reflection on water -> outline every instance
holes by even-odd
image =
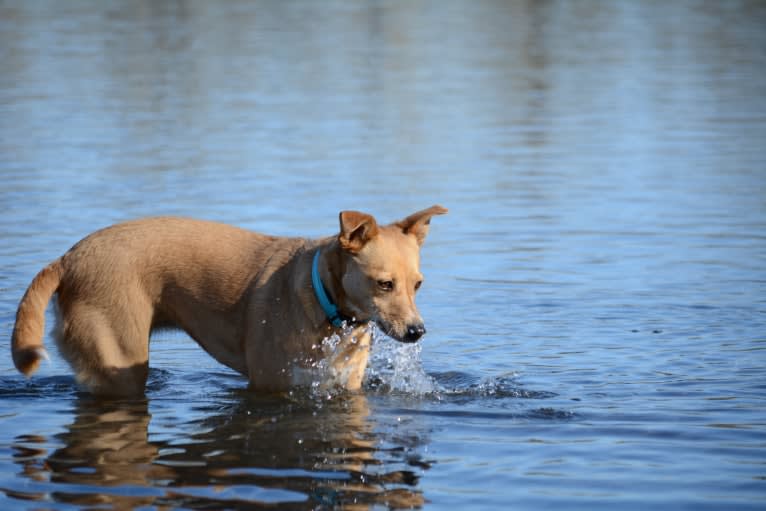
[[[151,418],[149,401],[99,402],[84,396],[75,401],[74,421],[52,439],[21,433],[12,444],[15,459],[25,477],[38,483],[23,491],[7,489],[16,499],[48,500],[52,492],[54,501],[83,506],[106,505],[122,508],[148,505],[179,507],[235,507],[250,503],[302,503],[296,507],[339,506],[364,509],[376,504],[399,508],[423,505],[422,493],[416,488],[418,477],[412,469],[389,470],[393,466],[428,468],[414,451],[421,441],[418,437],[397,439],[408,443],[408,447],[382,448],[386,435],[374,430],[366,397],[358,394],[329,402],[295,402],[257,398],[244,392],[235,392],[224,406],[199,407],[196,420],[183,422],[176,417]],[[152,420],[165,423],[153,428]],[[183,437],[177,431],[192,431]]]
[[[354,509],[422,507],[427,501],[419,484],[435,462],[428,455],[431,431],[419,418],[430,417],[442,420],[466,419],[484,421],[532,420],[541,423],[573,420],[571,413],[539,405],[530,410],[475,409],[474,404],[519,400],[546,400],[556,396],[552,393],[525,389],[511,379],[480,381],[473,375],[455,372],[424,374],[413,346],[403,351],[393,340],[379,340],[378,355],[390,364],[414,369],[407,382],[384,366],[375,367],[365,394],[316,394],[264,397],[249,393],[239,375],[206,373],[179,378],[165,371],[151,370],[148,386],[149,400],[100,400],[78,391],[72,377],[42,377],[25,386],[16,381],[0,381],[0,394],[9,404],[19,400],[44,406],[44,415],[57,414],[72,418],[51,435],[18,433],[8,443],[11,463],[18,468],[13,485],[0,482],[0,491],[12,499],[48,504],[68,504],[82,507],[103,506],[120,509],[146,506],[196,508],[247,508],[260,505],[285,506],[291,509],[343,508]],[[427,395],[419,394],[426,380],[430,381]],[[178,400],[177,386],[181,386],[185,400]],[[215,379],[207,389],[199,387]]]

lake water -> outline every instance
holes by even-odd
[[[766,509],[766,5],[762,2],[507,1],[361,2],[110,2],[0,1],[0,354],[0,505],[1,509],[148,508],[242,509],[263,506],[291,509],[424,507],[428,509]],[[439,202],[451,212],[435,219],[421,258],[426,282],[417,300],[430,333],[414,348],[378,336],[364,394],[267,398],[247,392],[245,380],[220,365],[182,334],[162,333],[152,340],[150,382],[145,400],[98,402],[79,392],[49,335],[45,339],[52,357],[29,382],[17,374],[10,359],[9,342],[18,301],[35,273],[82,237],[110,223],[146,215],[175,214],[217,220],[273,234],[323,236],[337,232],[337,211],[357,208],[388,222]]]

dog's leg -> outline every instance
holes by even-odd
[[[371,343],[371,336],[368,326],[364,325],[346,334],[327,356],[328,366],[331,370],[330,379],[326,384],[341,387],[351,391],[356,391],[361,388],[370,353]]]
[[[106,396],[139,396],[143,394],[148,373],[148,343],[151,319],[149,314],[140,314],[141,310],[137,303],[133,303],[130,310],[120,310],[115,307],[107,309],[82,302],[60,304],[61,314],[61,324],[58,329],[58,345],[60,350],[75,371],[78,382],[94,394]]]

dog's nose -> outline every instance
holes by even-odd
[[[404,341],[408,342],[415,342],[423,336],[426,332],[425,326],[421,322],[421,324],[412,325],[408,326]]]

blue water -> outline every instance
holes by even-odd
[[[765,509],[766,501],[766,5],[762,2],[634,1],[466,2],[41,2],[0,2],[0,353],[0,475],[0,509],[147,508],[314,508],[540,509]],[[421,256],[426,282],[417,300],[430,332],[417,346],[403,346],[377,335],[364,395],[259,396],[182,334],[162,333],[153,339],[147,399],[101,403],[78,391],[50,336],[45,339],[52,358],[29,382],[15,372],[8,346],[18,301],[35,273],[86,234],[117,221],[148,215],[179,214],[222,221],[273,234],[323,237],[337,231],[337,211],[358,208],[391,222],[437,202],[451,211],[435,219]]]

